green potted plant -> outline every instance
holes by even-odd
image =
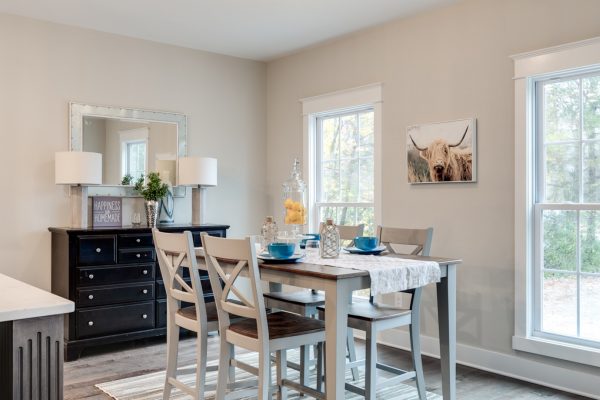
[[[126,186],[127,186],[131,185],[133,181],[133,177],[131,174],[127,173],[127,174],[123,176],[121,183],[121,185]]]
[[[159,200],[163,198],[168,192],[168,185],[162,181],[158,173],[156,172],[150,172],[146,178],[143,174],[138,180],[133,188],[145,199],[145,207],[148,226],[154,228],[157,224],[159,208]]]

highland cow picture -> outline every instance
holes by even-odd
[[[407,128],[407,152],[408,182],[412,184],[423,183],[466,182],[476,182],[476,119],[468,119],[448,122],[416,125]]]

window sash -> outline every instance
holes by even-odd
[[[371,106],[363,106],[348,110],[335,112],[321,113],[316,116],[315,139],[315,204],[324,203],[326,202],[322,202],[323,197],[322,182],[322,168],[324,161],[322,158],[323,151],[322,146],[322,124],[324,120],[332,118],[341,118],[349,116],[356,116],[357,120],[359,119],[359,114],[367,112],[374,112],[374,108]],[[359,162],[362,160],[373,160],[373,164],[375,164],[374,149],[373,150],[373,155],[369,157],[363,157],[359,156],[354,158],[344,157],[339,156],[336,160],[330,160],[333,161],[340,161],[358,160]],[[359,167],[358,176],[358,180],[360,183],[360,169]],[[375,134],[374,129],[373,131],[373,137]]]
[[[600,203],[584,203],[584,162],[583,149],[585,144],[599,142],[600,139],[583,139],[584,119],[583,89],[582,80],[587,77],[598,76],[600,71],[594,71],[583,74],[572,74],[558,78],[544,79],[534,81],[534,107],[535,117],[533,121],[536,143],[534,157],[534,177],[533,216],[534,220],[533,233],[533,249],[534,253],[533,266],[532,336],[600,349],[600,341],[589,340],[580,337],[582,324],[581,303],[582,293],[581,278],[588,276],[600,276],[600,273],[583,272],[581,268],[582,264],[581,250],[580,225],[581,211],[600,211]],[[576,305],[577,319],[576,336],[570,336],[553,333],[542,330],[543,308],[543,286],[544,272],[576,276]],[[545,140],[544,114],[545,110],[544,88],[546,84],[562,82],[572,80],[579,80],[579,98],[578,139],[563,140],[550,142]],[[568,271],[549,268],[544,268],[544,249],[543,214],[545,210],[570,211],[577,211],[575,256],[576,262],[576,271]],[[565,145],[574,144],[579,144],[578,167],[579,190],[577,203],[553,203],[546,201],[546,164],[545,153],[546,147],[551,144]]]
[[[341,118],[349,116],[356,116],[358,121],[360,113],[371,112],[375,113],[375,109],[372,105],[368,105],[335,112],[326,112],[315,115],[315,132],[314,153],[315,172],[314,177],[315,181],[314,190],[315,190],[314,203],[315,210],[313,223],[317,226],[321,208],[326,207],[344,207],[375,208],[375,202],[363,202],[359,201],[353,202],[328,202],[322,201],[324,194],[322,187],[322,167],[325,162],[329,162],[330,160],[324,161],[322,150],[322,125],[324,120],[332,118]],[[375,148],[373,148],[373,156],[361,157],[359,152],[359,157],[339,157],[332,161],[358,160],[359,164],[361,160],[372,160],[373,164],[373,192],[375,195]],[[373,127],[373,144],[375,141],[375,127]],[[360,168],[359,168],[357,180],[360,182]],[[359,185],[359,196],[360,194],[360,183]]]
[[[146,158],[147,147],[145,141],[132,141],[128,142],[127,141],[126,172],[131,175],[137,179],[141,174],[145,174],[145,160],[144,165],[141,170],[139,169],[133,169],[132,160],[131,160],[133,152],[138,152],[140,147],[143,147],[144,159]]]
[[[534,287],[533,312],[533,336],[554,340],[564,341],[570,343],[591,347],[600,348],[600,342],[579,337],[581,326],[581,277],[600,277],[600,273],[588,272],[581,271],[580,240],[579,211],[595,211],[600,210],[600,204],[596,203],[590,204],[567,204],[539,203],[534,205],[534,229],[536,233],[536,237],[534,249],[534,268],[533,281]],[[572,336],[562,335],[542,330],[543,302],[543,281],[542,277],[544,272],[548,272],[558,274],[575,276],[577,280],[577,336]],[[547,210],[568,211],[577,211],[577,231],[576,256],[577,262],[575,271],[563,270],[551,268],[545,268],[543,265],[543,233],[542,220],[543,212]]]

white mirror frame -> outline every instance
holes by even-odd
[[[70,112],[69,121],[69,151],[83,151],[83,118],[86,116],[101,117],[135,121],[140,122],[156,122],[175,123],[177,130],[177,159],[187,156],[187,115],[176,113],[107,106],[101,106],[70,102],[69,105]],[[131,197],[140,197],[131,186],[113,185],[98,185],[89,187],[89,196],[108,196]],[[186,193],[186,188],[182,186],[176,186],[172,188],[174,197],[184,197]],[[178,162],[176,167],[178,172]]]

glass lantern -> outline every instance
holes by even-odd
[[[284,218],[284,224],[290,226],[292,231],[292,236],[299,236],[301,233],[301,227],[307,223],[307,205],[306,186],[304,182],[301,178],[300,162],[296,159],[295,159],[290,176],[283,184],[283,204],[285,213]]]

